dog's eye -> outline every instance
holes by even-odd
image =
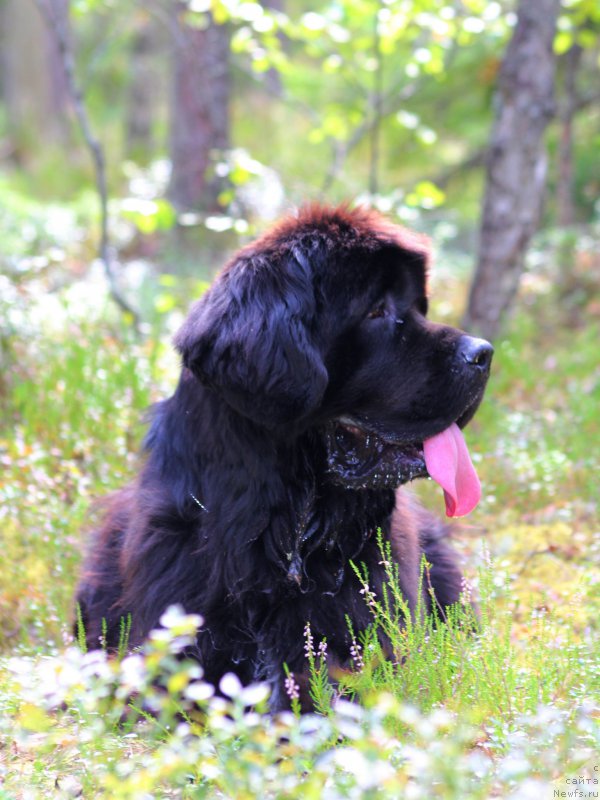
[[[371,309],[371,311],[367,315],[366,319],[375,319],[383,317],[386,315],[386,307],[385,302],[382,301]]]

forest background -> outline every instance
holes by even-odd
[[[332,0],[307,6],[293,0],[263,3],[210,0],[0,0],[0,538],[4,555],[0,585],[0,797],[79,796],[144,797],[389,796],[434,797],[545,797],[574,784],[591,791],[600,752],[598,728],[598,453],[600,274],[600,7],[595,0]],[[456,532],[469,568],[469,591],[479,592],[485,619],[481,638],[465,638],[458,623],[449,636],[418,629],[398,644],[402,664],[390,673],[375,663],[357,671],[344,690],[364,701],[360,707],[332,709],[315,660],[314,677],[322,715],[310,724],[293,719],[258,723],[247,707],[261,701],[230,685],[230,706],[211,701],[198,676],[177,670],[168,654],[193,623],[175,615],[165,620],[166,633],[140,661],[100,662],[71,648],[72,598],[92,500],[121,485],[135,473],[144,408],[171,392],[179,366],[168,342],[192,299],[200,295],[229,254],[283,213],[311,200],[363,202],[433,237],[432,316],[493,338],[497,351],[487,398],[468,432],[485,491],[480,507]],[[171,675],[159,721],[148,718],[123,729],[122,711],[134,687],[151,706],[155,672]],[[175,715],[193,701],[207,706],[203,724]],[[427,484],[416,489],[431,508],[439,508],[438,495]],[[374,642],[366,636],[359,645],[365,655]]]

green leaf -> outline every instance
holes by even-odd
[[[172,228],[175,223],[177,218],[177,214],[174,208],[168,200],[164,199],[159,199],[156,203],[157,208],[155,216],[158,229],[163,230],[168,230]]]
[[[141,233],[149,235],[158,230],[168,230],[176,223],[176,213],[172,205],[166,199],[152,200],[144,200],[137,198],[127,198],[120,203],[122,216],[130,220],[138,229]]]
[[[423,181],[418,183],[407,197],[407,204],[410,206],[419,206],[426,209],[432,209],[441,205],[445,200],[445,193],[438,187],[430,181]]]
[[[174,295],[166,293],[161,293],[154,298],[154,306],[156,311],[161,314],[165,314],[173,310],[177,302]]]
[[[599,38],[598,33],[588,29],[583,29],[578,32],[576,38],[579,45],[585,49],[589,49],[593,48],[597,46],[599,42]]]
[[[574,42],[573,33],[570,31],[560,31],[557,35],[554,41],[554,48],[555,52],[559,55],[566,53],[570,49]]]

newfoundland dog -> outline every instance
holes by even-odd
[[[103,523],[94,537],[77,594],[88,647],[117,649],[123,618],[131,618],[129,647],[140,646],[168,606],[175,603],[205,619],[194,647],[186,653],[202,665],[206,679],[216,684],[223,674],[233,670],[244,683],[263,679],[272,685],[272,708],[285,707],[283,663],[301,680],[306,671],[303,631],[308,621],[316,641],[326,636],[331,667],[341,668],[350,663],[349,619],[355,631],[367,628],[371,616],[350,560],[366,564],[370,589],[378,595],[387,576],[375,536],[379,528],[391,545],[409,608],[417,608],[421,556],[431,564],[423,606],[454,604],[460,596],[461,574],[443,528],[398,487],[414,478],[431,476],[444,490],[448,516],[466,515],[479,500],[480,488],[461,431],[474,414],[483,395],[493,351],[489,343],[427,320],[427,241],[370,210],[311,206],[283,222],[232,258],[190,313],[174,341],[183,361],[176,393],[155,407],[145,443],[146,460],[135,482],[109,498]]]

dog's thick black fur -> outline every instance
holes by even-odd
[[[459,599],[461,575],[441,526],[396,487],[426,472],[420,443],[457,421],[462,428],[477,409],[488,376],[491,347],[452,328],[426,321],[427,241],[363,209],[309,207],[237,254],[191,311],[175,341],[184,363],[175,395],[156,406],[146,441],[147,459],[137,481],[109,499],[103,525],[94,538],[77,595],[90,648],[98,648],[104,624],[108,649],[117,648],[121,618],[131,614],[130,646],[140,645],[168,606],[177,603],[206,620],[189,655],[200,661],[207,679],[214,682],[231,670],[244,682],[262,679],[273,684],[272,708],[287,705],[282,681],[284,661],[297,676],[304,672],[303,629],[309,621],[316,641],[326,636],[331,664],[343,668],[350,659],[347,615],[356,631],[370,624],[369,611],[349,561],[365,562],[372,591],[378,593],[386,576],[374,534],[378,528],[390,539],[407,602],[416,607],[421,555],[431,564],[430,580],[441,607]]]

